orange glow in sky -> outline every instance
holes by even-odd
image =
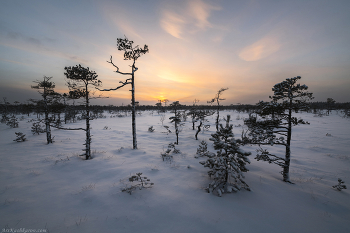
[[[0,58],[0,97],[8,97],[10,102],[18,101],[23,102],[30,98],[38,98],[38,93],[29,88],[35,80],[40,80],[44,76],[52,76],[58,91],[67,93],[64,76],[64,67],[80,64],[96,71],[105,89],[114,88],[129,77],[114,73],[115,68],[107,62],[111,56],[122,72],[131,72],[130,61],[123,60],[123,52],[117,50],[116,39],[126,36],[137,45],[149,45],[149,53],[141,56],[135,63],[139,70],[135,73],[136,87],[136,100],[143,104],[156,104],[159,100],[168,99],[170,103],[178,100],[183,104],[192,104],[194,99],[200,99],[199,104],[207,104],[208,100],[212,99],[220,88],[229,88],[223,95],[225,105],[240,103],[254,104],[260,100],[268,100],[273,85],[286,79],[296,76],[302,76],[301,82],[309,86],[309,90],[314,93],[315,101],[325,101],[329,96],[339,102],[350,101],[350,93],[345,87],[350,87],[350,44],[350,26],[349,1],[325,2],[321,5],[317,0],[305,1],[228,1],[200,0],[111,1],[105,0],[93,2],[77,1],[24,1],[15,0],[2,2],[0,13]],[[101,104],[128,105],[131,100],[130,85],[116,91],[100,93],[110,98],[95,101]]]

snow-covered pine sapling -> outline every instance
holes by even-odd
[[[240,141],[239,139],[235,140],[232,131],[233,126],[229,124],[230,116],[228,114],[226,121],[226,126],[224,127],[220,123],[219,129],[216,133],[212,134],[210,140],[214,142],[214,149],[217,150],[216,154],[209,153],[205,155],[209,158],[208,159],[199,163],[210,169],[208,174],[213,180],[206,189],[209,193],[215,191],[218,196],[222,196],[223,193],[229,193],[233,191],[235,192],[243,188],[250,191],[248,184],[243,179],[244,177],[243,172],[247,172],[246,164],[251,162],[248,157],[251,153],[249,152],[245,152],[239,148]]]
[[[210,155],[216,155],[213,153],[208,151],[207,146],[207,145],[206,141],[202,140],[200,146],[199,144],[199,148],[197,148],[197,152],[196,153],[195,158],[197,158],[205,156],[210,157]]]
[[[18,128],[18,122],[19,124],[18,119],[15,115],[13,115],[7,120],[6,125],[7,125],[12,128]]]
[[[45,129],[43,129],[40,123],[41,122],[35,122],[32,124],[31,131],[33,134],[34,136],[35,134],[39,135],[40,133],[44,133],[45,131]]]
[[[169,143],[167,150],[165,152],[161,153],[161,156],[164,162],[165,161],[171,162],[173,158],[172,154],[178,154],[182,152],[180,150],[175,148],[175,144],[173,143]]]
[[[339,191],[341,191],[343,189],[347,189],[346,185],[344,184],[345,182],[340,178],[338,178],[338,184],[333,186],[331,186]]]
[[[180,150],[175,148],[175,143],[169,143],[168,148],[173,150],[172,153],[177,154],[181,153],[181,151]]]
[[[144,188],[153,188],[151,187],[155,184],[149,181],[151,180],[144,176],[142,178],[142,173],[135,173],[137,174],[132,176],[127,180],[133,184],[127,185],[125,186],[127,187],[122,188],[122,192],[126,192],[130,194],[130,196],[135,189],[136,191],[136,188],[140,188],[138,189],[140,190]]]
[[[170,154],[171,150],[169,147],[165,152],[161,153],[161,158],[162,156],[163,161],[167,161],[171,162],[173,158],[174,157]]]
[[[266,161],[270,163],[274,163],[282,167],[283,181],[291,183],[289,173],[291,150],[292,127],[302,124],[309,124],[309,123],[292,115],[291,113],[309,109],[307,101],[313,99],[312,93],[307,92],[308,88],[306,85],[297,84],[298,80],[302,78],[298,76],[293,78],[289,78],[282,82],[274,85],[272,89],[274,95],[269,97],[272,101],[268,102],[261,101],[257,104],[258,109],[255,115],[250,115],[249,119],[244,120],[244,124],[248,126],[248,131],[242,133],[242,139],[245,144],[255,144],[259,146],[258,152],[255,159]],[[283,156],[272,154],[267,150],[261,147],[261,145],[280,145],[285,147],[285,155]]]
[[[156,130],[152,127],[154,126],[150,126],[148,129],[149,132],[154,132]]]
[[[25,134],[24,134],[21,132],[15,132],[16,136],[16,139],[12,141],[20,142],[22,142],[26,141]]]

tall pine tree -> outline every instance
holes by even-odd
[[[245,123],[248,127],[248,131],[242,134],[242,136],[244,143],[255,144],[259,145],[259,149],[257,151],[256,159],[266,161],[270,163],[274,163],[282,167],[283,181],[291,183],[290,178],[289,169],[290,165],[291,149],[292,127],[301,124],[310,124],[307,122],[292,115],[294,113],[303,110],[307,110],[308,106],[307,101],[313,99],[312,93],[307,92],[308,86],[296,83],[302,78],[299,76],[293,78],[289,78],[282,82],[275,84],[272,90],[275,95],[268,97],[272,100],[269,102],[265,102],[261,101],[257,104],[258,110],[254,116],[250,115],[249,119],[245,119]],[[283,156],[272,154],[266,149],[262,148],[261,145],[280,145],[285,147],[285,155]]]

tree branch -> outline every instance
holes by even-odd
[[[96,87],[95,88],[100,91],[111,91],[121,89],[119,88],[123,87],[128,84],[130,84],[132,83],[128,81],[131,81],[131,78],[128,79],[127,78],[125,82],[119,81],[121,82],[118,82],[123,84],[115,88],[109,89],[100,89]]]
[[[114,72],[124,75],[132,75],[132,73],[127,73],[121,72],[119,71],[119,67],[114,64],[112,60],[112,55],[110,58],[110,61],[106,61],[109,63],[113,65],[117,70]]]

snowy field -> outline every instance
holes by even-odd
[[[337,184],[337,179],[341,177],[350,188],[350,119],[343,118],[334,111],[330,116],[316,117],[312,114],[303,113],[299,115],[312,124],[293,127],[291,171],[292,184],[282,182],[281,168],[276,165],[254,160],[255,146],[244,146],[244,150],[252,152],[245,180],[252,190],[228,194],[218,197],[205,191],[210,179],[207,174],[208,169],[198,163],[206,158],[194,158],[201,140],[206,140],[210,151],[214,152],[209,134],[214,133],[214,116],[209,117],[210,129],[198,135],[199,141],[195,140],[189,118],[179,136],[179,143],[177,147],[183,153],[175,155],[171,163],[162,160],[160,153],[166,150],[169,143],[177,140],[174,133],[167,134],[160,120],[161,116],[154,110],[153,115],[149,112],[143,112],[137,119],[137,130],[138,150],[132,150],[131,117],[110,117],[111,114],[104,113],[107,117],[91,121],[93,160],[84,161],[78,155],[82,153],[85,136],[84,131],[53,130],[54,144],[46,145],[46,134],[32,135],[31,130],[32,123],[27,122],[36,116],[30,116],[19,122],[19,128],[10,128],[4,124],[0,124],[0,227],[2,231],[9,229],[46,229],[46,232],[137,232],[161,233],[165,232],[184,233],[202,232],[264,232],[273,233],[281,232],[316,233],[329,232],[346,233],[350,232],[350,190],[337,191],[331,187]],[[137,190],[130,195],[120,190],[128,183],[127,177],[140,171],[154,183],[153,188]],[[235,136],[240,137],[245,114],[225,110],[220,116],[231,115]],[[14,141],[16,131],[26,134],[27,141],[19,143]],[[172,114],[167,112],[164,123],[174,132],[174,126],[167,120]],[[65,125],[71,127],[84,127],[85,121]],[[284,152],[282,147],[269,147],[270,151]],[[147,131],[150,126],[154,126],[155,132]]]

